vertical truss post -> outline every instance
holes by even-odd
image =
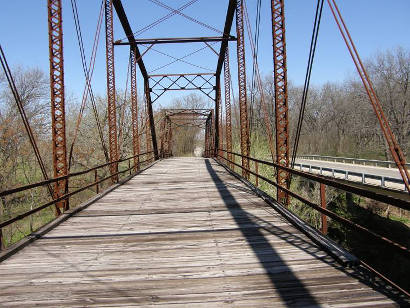
[[[138,103],[137,84],[136,77],[137,73],[136,68],[136,57],[135,50],[132,46],[130,50],[130,55],[131,63],[130,61],[131,69],[131,94],[132,122],[133,144],[134,166],[134,173],[140,169],[139,162],[140,146],[138,126]]]
[[[248,158],[250,150],[249,129],[249,124],[247,110],[247,100],[246,77],[245,49],[244,35],[243,12],[243,0],[237,0],[236,13],[237,48],[238,70],[239,103],[240,105],[240,132],[241,150],[241,154],[246,157],[242,157],[242,167],[249,170],[249,160]],[[249,174],[242,168],[242,176],[248,178]]]
[[[220,123],[219,125],[220,105],[220,80],[220,76],[218,75],[216,76],[215,93],[215,126],[214,145],[214,153],[213,155],[217,157],[219,147],[219,129]]]
[[[320,184],[320,193],[321,207],[325,209],[326,209],[327,204],[326,203],[326,197],[325,184],[321,183]],[[326,235],[328,230],[327,225],[327,217],[325,214],[321,213],[321,232]]]
[[[205,157],[210,157],[211,155],[211,147],[212,149],[211,142],[211,128],[212,124],[211,119],[211,113],[206,120],[205,131]]]
[[[273,50],[274,72],[275,100],[276,145],[276,162],[280,165],[287,167],[289,166],[289,152],[288,109],[287,75],[286,58],[285,22],[284,9],[284,0],[271,0],[272,17]],[[278,168],[277,173],[277,183],[283,187],[289,188],[289,173]],[[277,200],[283,204],[288,205],[289,199],[287,194],[284,190],[277,189]]]
[[[206,153],[207,157],[211,157],[214,155],[213,148],[214,144],[213,143],[213,111],[212,109],[206,121],[206,145],[205,143],[206,149]]]
[[[206,120],[205,129],[205,134],[204,151],[204,157],[208,157],[209,135],[208,136],[209,132],[209,128],[208,119]]]
[[[163,127],[162,152],[162,158],[164,158],[168,157],[168,153],[169,137],[169,132],[168,119],[166,116],[163,120]]]
[[[218,78],[219,84],[217,90],[217,94],[219,102],[219,109],[218,134],[219,132],[218,137],[219,142],[218,146],[220,150],[219,153],[220,156],[223,156],[224,152],[222,151],[223,147],[223,116],[222,112],[223,110],[221,93],[220,78]]]
[[[159,156],[160,158],[164,158],[165,156],[164,154],[165,152],[166,132],[166,121],[165,114],[164,112],[164,116],[161,121],[160,126],[160,143]]]
[[[154,157],[157,161],[159,157],[158,153],[158,149],[156,137],[155,125],[151,99],[149,83],[149,79],[145,77],[144,82],[144,93],[145,91],[147,113],[150,125],[150,130],[151,130],[150,134],[152,141],[152,145],[154,153]]]
[[[214,110],[211,110],[210,123],[210,157],[214,156],[215,151],[214,150],[215,134],[214,122]]]
[[[107,88],[108,110],[108,120],[109,138],[110,158],[110,162],[114,162],[118,160],[117,130],[116,122],[115,81],[114,56],[113,33],[113,13],[112,0],[105,0],[105,17],[106,39],[106,55],[107,77]],[[110,171],[112,175],[118,172],[118,163],[114,163],[110,165]],[[118,181],[118,176],[114,176],[112,179],[113,183]]]
[[[151,133],[150,127],[150,123],[149,118],[147,113],[146,111],[145,117],[146,129],[145,133],[146,139],[146,152],[150,154],[147,154],[147,159],[150,160],[151,160],[151,156],[152,146],[151,136],[150,131]]]
[[[226,124],[226,150],[228,151],[227,158],[230,161],[232,161],[232,154],[228,152],[232,152],[232,132],[231,115],[231,111],[230,88],[230,79],[229,56],[229,51],[228,46],[225,53],[224,62],[224,76],[225,98],[225,104],[226,120],[225,118]],[[230,162],[231,168],[233,167],[231,163]]]
[[[168,117],[167,126],[167,157],[169,157],[173,155],[172,150],[172,124],[170,119]]]
[[[48,0],[48,20],[49,42],[50,76],[51,107],[52,119],[52,131],[53,157],[54,177],[67,175],[68,170],[67,165],[66,139],[65,124],[65,105],[64,82],[63,40],[61,0]],[[54,194],[54,198],[58,198],[64,195],[68,190],[68,180],[63,180],[55,183]],[[69,207],[68,200],[69,199],[56,203],[56,215],[61,214],[61,208],[67,211]]]

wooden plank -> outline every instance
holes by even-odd
[[[57,306],[91,306],[100,307],[141,306],[148,307],[155,305],[170,307],[245,307],[272,306],[277,307],[330,305],[336,307],[395,307],[398,303],[353,276],[360,274],[352,269],[348,271],[252,192],[246,185],[235,178],[213,161],[197,158],[174,158],[161,161],[79,212],[0,264],[0,304],[8,307]]]

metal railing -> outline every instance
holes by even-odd
[[[294,165],[299,167],[299,169],[303,171],[304,168],[309,170],[308,172],[312,173],[316,169],[320,175],[323,175],[325,171],[331,173],[331,176],[336,178],[336,174],[339,174],[343,176],[345,180],[353,180],[348,176],[355,177],[359,177],[362,184],[369,184],[365,181],[369,179],[380,181],[380,186],[384,188],[386,187],[386,183],[391,183],[404,185],[404,190],[406,190],[406,187],[402,179],[384,176],[382,176],[360,172],[351,171],[340,169],[327,167],[317,166],[309,164],[303,163],[295,163]]]
[[[20,192],[47,185],[63,180],[67,180],[70,178],[79,176],[94,172],[94,180],[93,182],[61,196],[43,204],[23,213],[22,213],[0,223],[0,247],[2,247],[2,228],[27,217],[51,206],[61,201],[70,199],[70,197],[90,188],[95,187],[95,191],[98,195],[100,184],[110,179],[115,178],[126,172],[130,172],[131,176],[133,169],[136,173],[142,164],[151,162],[154,158],[149,158],[143,161],[139,161],[131,166],[131,159],[154,153],[152,151],[143,153],[126,158],[121,159],[96,166],[82,171],[71,173],[67,175],[22,186],[0,192],[0,197],[3,197]],[[98,170],[113,164],[117,164],[128,161],[128,168],[109,175],[103,178],[98,178]]]
[[[258,181],[255,181],[257,186],[260,179],[271,185],[284,191],[290,196],[300,201],[304,204],[315,210],[321,214],[322,226],[324,222],[327,226],[326,218],[328,217],[361,233],[365,234],[378,241],[388,245],[408,258],[410,257],[410,248],[403,245],[393,240],[381,235],[330,210],[326,208],[325,191],[327,186],[342,190],[346,192],[358,195],[375,200],[383,202],[392,206],[407,210],[410,210],[410,202],[377,192],[368,190],[334,180],[331,178],[317,175],[282,166],[275,163],[258,159],[221,149],[216,152],[216,157],[228,162],[224,166],[228,168],[238,176],[242,177],[234,171],[234,166],[238,167],[249,175],[253,175]],[[276,173],[280,169],[286,171],[293,176],[298,176],[316,182],[320,184],[320,204],[316,204],[285,187],[279,185],[272,180],[259,174],[260,165],[268,166],[273,168]],[[358,261],[367,268],[408,296],[410,296],[410,293],[404,290],[384,276],[362,261]],[[254,163],[255,171],[252,171],[250,166],[248,170],[241,165],[235,162],[235,157],[244,158]],[[228,153],[233,155],[231,160],[218,153]],[[326,234],[323,229],[322,232]]]
[[[304,159],[316,160],[331,161],[345,163],[360,164],[372,166],[383,167],[393,168],[397,166],[396,165],[395,162],[391,161],[374,160],[368,159],[351,158],[343,157],[324,156],[320,155],[298,155],[297,158]],[[410,167],[409,163],[404,164],[408,167]]]

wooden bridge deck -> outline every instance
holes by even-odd
[[[397,306],[392,300],[363,283],[345,270],[246,187],[213,161],[199,158],[174,158],[161,161],[83,210],[0,264],[0,306],[12,307],[53,306],[88,306],[105,307],[162,305],[168,307],[234,307],[238,306],[259,307],[327,306],[336,307],[359,307]]]

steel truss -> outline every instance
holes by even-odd
[[[244,36],[243,11],[243,0],[237,0],[236,13],[237,48],[238,70],[239,103],[240,107],[240,137],[242,160],[242,167],[243,165],[242,174],[244,177],[248,178],[249,174],[246,170],[249,169],[249,161],[247,157],[249,156],[250,150],[249,127],[249,123],[247,111],[247,100],[246,77],[245,47]]]
[[[211,73],[198,73],[196,74],[176,74],[154,75],[149,76],[150,83],[150,87],[149,91],[154,95],[153,103],[159,99],[164,93],[168,91],[189,90],[199,90],[208,97],[213,100],[215,99],[211,95],[215,88],[215,74]]]
[[[229,49],[227,48],[224,59],[224,74],[225,108],[225,113],[226,111],[225,119],[226,131],[225,129],[226,143],[227,157],[229,161],[232,161],[232,133],[231,110],[231,106],[230,93],[231,89],[230,87],[231,79],[230,75],[229,58]]]
[[[112,0],[105,0],[105,18],[106,40],[106,56],[107,78],[108,121],[109,140],[110,160],[111,162],[118,161],[117,127],[116,126],[116,102],[115,79],[114,56],[114,48],[113,44],[114,40],[113,35],[113,13]],[[118,173],[118,164],[110,164],[110,171],[112,175]],[[114,182],[118,182],[118,177],[114,176],[112,179]]]
[[[162,109],[161,112],[162,118],[160,128],[161,126],[161,146],[160,151],[161,157],[167,157],[172,156],[172,127],[178,128],[181,127],[194,127],[202,129],[205,129],[205,152],[208,153],[208,149],[213,144],[209,144],[208,127],[207,128],[208,120],[212,115],[213,109]]]
[[[52,131],[53,159],[54,177],[66,176],[68,171],[67,164],[66,135],[65,126],[65,105],[64,82],[64,69],[63,46],[62,13],[61,0],[48,0],[48,22],[49,44],[50,74],[51,107],[52,119]],[[56,199],[64,195],[68,190],[68,180],[62,180],[56,182],[54,186],[54,198]],[[56,214],[59,215],[62,209],[67,210],[69,209],[68,199],[56,203]]]
[[[136,77],[137,73],[136,68],[136,59],[137,61],[135,50],[131,46],[130,50],[131,84],[131,98],[132,122],[133,142],[134,168],[135,172],[139,170],[139,163],[140,145],[138,125],[138,105],[137,84]]]
[[[286,59],[285,21],[284,10],[284,0],[272,0],[271,2],[272,16],[273,51],[275,98],[275,112],[276,134],[276,163],[285,167],[289,167],[289,143],[288,100],[287,78]],[[278,169],[276,176],[277,183],[282,187],[289,188],[289,173],[283,169]],[[285,191],[278,189],[277,192],[277,200],[283,204],[287,205],[289,201],[287,193]]]

